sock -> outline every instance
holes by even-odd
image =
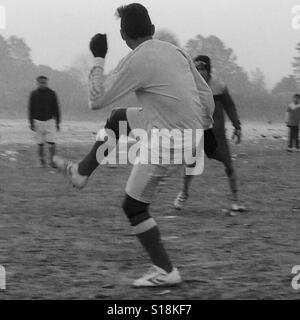
[[[42,163],[46,162],[44,160],[44,146],[43,144],[39,144],[38,147],[38,155],[41,162]]]
[[[165,249],[161,240],[160,232],[158,226],[156,225],[146,231],[139,233],[137,233],[137,237],[144,248],[150,257],[153,264],[159,267],[164,270],[168,273],[172,272],[173,268],[172,264]],[[146,221],[135,228],[139,228],[142,225],[152,220],[154,222],[152,218]]]
[[[53,160],[54,155],[55,157],[56,148],[56,144],[54,143],[49,143],[49,148],[50,158],[50,162],[54,161]]]
[[[237,178],[234,169],[226,169],[226,173],[228,177],[229,184],[231,191],[232,195],[232,199],[234,202],[238,202],[238,193],[237,182]]]
[[[192,176],[188,175],[185,175],[184,178],[183,188],[183,192],[186,196],[187,195],[189,194],[189,190],[192,179]]]
[[[99,165],[99,164],[96,157],[98,148],[105,142],[100,141],[96,141],[92,149],[86,156],[79,164],[78,167],[78,171],[80,175],[86,176],[90,176],[93,172]]]

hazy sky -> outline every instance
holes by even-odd
[[[225,44],[233,49],[238,58],[238,63],[248,71],[254,70],[257,66],[265,73],[268,86],[272,86],[282,77],[291,73],[291,61],[296,52],[295,48],[300,39],[300,29],[296,30],[291,27],[292,16],[292,7],[300,4],[300,0],[145,0],[138,1],[146,6],[157,29],[163,28],[168,29],[177,35],[182,45],[198,34],[218,36]],[[119,21],[114,17],[115,10],[119,5],[131,3],[130,1],[112,0],[0,0],[0,5],[5,6],[7,18],[7,30],[0,30],[6,37],[13,34],[24,38],[32,50],[32,57],[37,64],[46,64],[59,69],[69,65],[82,53],[88,52],[87,48],[91,36],[98,32],[107,32],[109,41],[109,51],[107,62],[108,69],[114,67],[120,58],[129,51],[119,36]]]

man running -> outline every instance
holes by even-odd
[[[173,45],[152,38],[155,30],[146,8],[140,4],[136,3],[121,7],[116,11],[121,19],[121,37],[132,51],[122,60],[108,79],[104,81],[104,63],[107,52],[107,44],[106,35],[98,34],[91,39],[90,48],[95,58],[95,64],[91,71],[89,79],[90,89],[90,108],[94,110],[103,108],[113,103],[116,104],[122,97],[135,92],[141,108],[115,109],[108,118],[104,129],[99,132],[96,142],[90,153],[78,164],[57,157],[56,162],[59,168],[63,168],[73,185],[79,189],[84,187],[93,172],[107,155],[107,150],[102,156],[99,151],[106,142],[107,135],[111,132],[118,140],[121,133],[119,129],[120,122],[127,124],[127,134],[132,130],[138,128],[144,129],[149,133],[154,129],[160,130],[165,129],[169,130],[177,129],[181,132],[186,129],[197,130],[207,129],[212,126],[212,116],[214,108],[213,96],[209,87],[197,71],[193,62],[185,52]],[[152,261],[153,265],[149,272],[133,283],[136,287],[151,286],[175,285],[181,282],[181,277],[178,269],[173,266],[161,240],[160,232],[156,222],[149,213],[149,207],[155,194],[155,190],[160,181],[167,175],[171,166],[160,164],[145,164],[137,162],[133,167],[126,188],[126,194],[122,207],[129,220],[138,239]],[[183,151],[175,144],[173,150],[175,154]],[[168,153],[170,149],[162,151]]]
[[[215,104],[215,110],[213,116],[214,123],[212,131],[217,141],[217,148],[209,154],[206,152],[207,156],[212,159],[218,160],[224,164],[226,175],[227,175],[231,192],[232,198],[231,212],[238,212],[246,210],[239,203],[237,181],[235,170],[232,164],[232,159],[226,135],[225,128],[224,111],[226,112],[234,128],[234,136],[238,145],[241,141],[241,125],[235,105],[226,86],[211,75],[211,62],[209,56],[200,55],[194,59],[194,62],[198,71],[206,81],[210,87],[213,93]],[[184,175],[183,188],[174,201],[175,208],[179,210],[183,208],[188,198],[190,185],[193,178],[193,175]]]

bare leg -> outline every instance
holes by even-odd
[[[178,210],[184,209],[183,208],[189,196],[189,191],[190,187],[193,177],[192,175],[184,175],[183,180],[183,185],[182,190],[177,196],[174,202],[174,207]]]
[[[39,144],[38,147],[38,155],[41,166],[43,166],[44,168],[45,164],[44,151],[44,144]]]

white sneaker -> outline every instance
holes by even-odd
[[[78,164],[75,163],[71,161],[66,160],[58,156],[54,156],[53,158],[53,162],[57,168],[63,172],[69,179],[74,187],[78,189],[83,189],[86,185],[88,181],[88,176],[83,176],[78,173]]]
[[[188,195],[186,193],[182,192],[180,192],[174,202],[174,206],[176,210],[182,210],[184,207],[188,199]]]
[[[168,273],[164,270],[156,266],[152,266],[147,273],[140,278],[134,281],[133,284],[134,287],[149,287],[168,286],[172,286],[180,284],[182,281],[182,279],[179,272],[177,268],[173,268],[172,272]]]

